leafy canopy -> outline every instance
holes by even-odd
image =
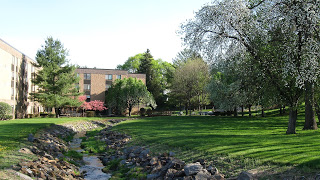
[[[48,37],[45,42],[41,49],[39,49],[36,55],[36,61],[35,66],[40,68],[35,77],[32,81],[38,88],[38,92],[31,93],[31,97],[36,101],[40,102],[43,106],[56,108],[68,106],[77,106],[81,105],[81,104],[76,97],[80,95],[75,85],[79,80],[75,73],[76,67],[68,64],[67,56],[68,52],[63,46],[59,40],[55,40],[51,37]]]
[[[147,88],[144,83],[140,80],[138,80],[135,78],[126,78],[122,80],[121,79],[117,79],[111,86],[108,90],[106,97],[106,100],[109,107],[113,107],[117,109],[118,113],[121,113],[124,109],[128,109],[130,114],[132,108],[139,103],[145,103],[155,108],[156,104],[151,93],[147,90]]]

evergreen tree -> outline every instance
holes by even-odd
[[[161,87],[160,80],[161,79],[157,78],[156,70],[153,66],[155,63],[155,61],[152,56],[149,49],[147,49],[147,51],[143,54],[143,58],[141,60],[138,73],[145,73],[146,75],[146,82],[147,90],[152,94],[155,99],[155,101],[158,103],[160,101],[162,93],[163,87]]]
[[[34,65],[40,68],[35,77],[32,81],[38,87],[38,91],[34,93],[31,93],[31,98],[33,98],[44,106],[47,107],[55,108],[56,117],[59,117],[60,112],[60,108],[70,106],[77,106],[81,105],[81,104],[76,97],[80,95],[75,85],[79,80],[75,73],[76,67],[68,64],[68,60],[66,59],[68,52],[63,46],[59,40],[55,40],[51,37],[48,37],[41,49],[39,49],[36,55],[36,63]]]

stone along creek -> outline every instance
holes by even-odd
[[[83,158],[84,164],[81,168],[80,166],[80,171],[85,174],[84,177],[87,180],[110,179],[109,178],[112,176],[109,174],[105,174],[107,173],[102,172],[102,170],[104,167],[100,160],[97,156],[93,155],[90,155],[83,153]],[[73,150],[81,153],[81,152],[85,151],[80,147],[82,141],[81,137],[85,137],[86,132],[84,131],[80,132],[78,132],[74,137],[72,141],[71,141],[69,145],[71,150]]]

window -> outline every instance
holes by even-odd
[[[107,76],[106,74],[106,80],[112,80],[112,74],[108,74]]]
[[[91,80],[91,74],[85,73],[84,75],[84,79],[87,80]]]
[[[117,75],[117,79],[121,79],[121,75]]]
[[[87,97],[86,102],[90,102],[91,96],[89,95],[85,96]]]
[[[112,86],[110,84],[106,84],[106,90],[107,90]]]
[[[91,85],[89,84],[84,84],[84,90],[86,91],[90,91],[91,87]]]
[[[12,86],[11,91],[11,100],[14,100],[14,88]]]
[[[77,73],[76,76],[79,77],[79,73]]]

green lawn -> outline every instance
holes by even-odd
[[[70,118],[64,117],[66,118],[40,118],[24,119],[20,119],[5,121],[0,121],[0,169],[8,167],[20,161],[20,159],[33,158],[26,155],[23,155],[17,152],[18,149],[26,145],[27,141],[28,134],[32,133],[35,134],[39,130],[43,128],[48,127],[52,124],[60,124],[74,121],[87,120],[97,120],[102,118]]]
[[[268,117],[263,118],[261,117],[213,117],[205,116],[201,117],[197,116],[187,117],[189,116],[172,116],[170,117],[157,117],[140,119],[123,122],[115,127],[115,129],[126,132],[132,136],[134,140],[144,144],[153,145],[161,149],[161,145],[169,150],[172,149],[180,149],[182,153],[188,151],[197,152],[201,152],[201,157],[210,158],[220,156],[244,160],[249,159],[253,160],[262,164],[275,164],[279,166],[291,165],[298,166],[305,166],[313,168],[320,168],[320,131],[302,131],[304,117],[299,115],[297,126],[297,134],[293,135],[285,135],[287,126],[288,116]],[[189,152],[188,157],[193,155]]]

